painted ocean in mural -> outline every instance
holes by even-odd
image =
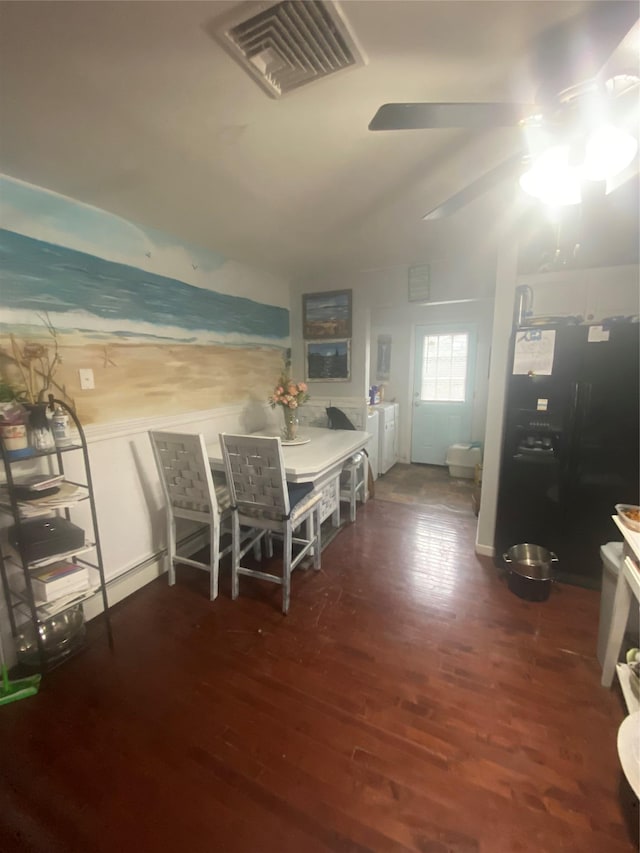
[[[75,328],[90,336],[92,332],[108,332],[118,337],[153,337],[191,343],[262,344],[281,343],[289,334],[289,312],[285,309],[195,287],[176,280],[0,229],[0,303],[3,307],[0,328],[33,321],[33,312],[48,312],[54,326],[59,330]]]
[[[55,375],[54,393],[72,401],[85,424],[198,410],[253,399],[264,400],[282,366],[282,356],[289,343],[289,311],[285,308],[197,286],[131,265],[0,229],[0,366],[5,379],[21,384],[9,336],[13,334],[19,346],[33,342],[57,351],[62,361]],[[92,368],[95,378],[95,390],[80,393],[78,369]],[[55,341],[46,327],[49,322],[55,331]]]

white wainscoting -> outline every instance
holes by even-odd
[[[149,429],[202,433],[207,441],[215,441],[221,431],[248,433],[272,424],[281,425],[282,417],[279,409],[271,410],[267,403],[255,400],[244,404],[157,418],[149,418],[87,426],[85,430],[89,453],[110,606],[117,603],[166,571],[165,556],[164,501],[148,435]],[[312,398],[300,411],[302,424],[327,426],[326,406],[335,405],[344,411],[357,428],[366,428],[366,403],[357,397],[333,398]],[[80,479],[83,475],[83,467],[72,459],[76,454],[64,454],[67,477]],[[9,663],[15,659],[8,631],[8,621],[3,605],[0,609],[0,617]],[[178,531],[179,539],[192,543],[194,550],[207,543],[192,536],[193,526],[186,523]],[[97,595],[84,603],[85,616],[89,620],[102,612],[101,597]],[[89,528],[89,509],[85,504],[74,509],[73,522]],[[25,462],[20,473],[27,474],[38,469]],[[1,523],[4,527],[12,523],[8,516]]]
[[[272,412],[266,403],[251,401],[245,404],[158,418],[150,418],[87,427],[85,431],[88,446],[109,600],[113,604],[150,582],[166,570],[165,555],[164,501],[148,435],[151,429],[202,433],[208,441],[216,440],[220,431],[251,432],[274,422],[279,412]],[[11,663],[14,658],[4,600],[0,609],[0,622],[8,658]],[[64,456],[66,476],[80,480],[83,476],[83,466],[74,460],[76,453],[68,453]],[[192,536],[194,526],[186,523],[177,530],[181,541],[192,542],[194,551],[205,543]],[[72,520],[80,526],[90,527],[89,507],[82,504],[73,510]],[[101,596],[95,596],[84,604],[86,618],[92,618],[102,611]],[[25,475],[37,470],[36,463],[21,464],[20,473]],[[7,527],[13,522],[9,516],[3,516],[0,526]]]

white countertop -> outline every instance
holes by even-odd
[[[617,514],[612,517],[614,522],[620,530],[634,557],[636,562],[640,564],[640,533],[633,531],[623,523]]]
[[[369,432],[354,430],[334,430],[310,427],[302,427],[299,433],[299,439],[309,438],[309,443],[298,445],[282,445],[287,480],[291,482],[303,482],[314,481],[331,469],[340,467],[349,456],[365,447],[371,438]],[[218,442],[207,443],[207,452],[211,466],[220,469],[224,468],[221,448]],[[280,432],[276,429],[255,432],[254,435],[279,436]]]

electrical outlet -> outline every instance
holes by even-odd
[[[80,385],[81,390],[93,390],[95,387],[93,369],[79,369],[79,373]]]

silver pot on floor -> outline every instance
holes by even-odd
[[[509,589],[520,598],[531,601],[544,601],[549,597],[551,586],[554,581],[554,563],[558,563],[558,557],[552,552],[538,545],[527,543],[512,546],[503,556],[503,560],[507,568]]]

